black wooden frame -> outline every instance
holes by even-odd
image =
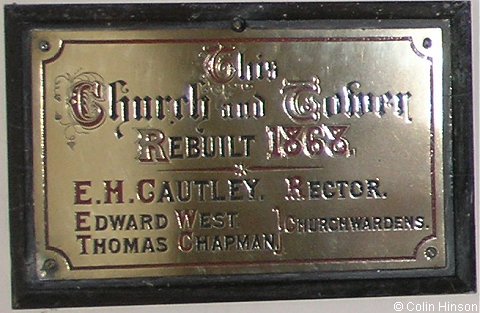
[[[122,305],[143,304],[290,299],[334,298],[347,297],[413,295],[474,292],[476,288],[475,257],[473,142],[470,7],[470,2],[427,2],[302,3],[222,4],[139,4],[65,5],[10,5],[5,7],[6,60],[9,184],[13,304],[13,308]],[[364,277],[354,276],[328,280],[301,274],[273,279],[268,275],[241,276],[234,278],[226,276],[225,280],[196,277],[184,277],[168,279],[125,279],[64,282],[42,282],[32,275],[34,264],[32,257],[33,232],[31,102],[31,82],[28,39],[28,32],[35,28],[125,28],[147,27],[153,25],[192,25],[196,23],[215,23],[217,27],[230,27],[236,16],[246,20],[246,26],[257,21],[280,21],[284,23],[299,21],[352,20],[418,20],[431,21],[446,20],[450,23],[451,81],[452,132],[446,136],[451,139],[451,149],[444,150],[451,161],[451,194],[447,195],[446,208],[453,211],[452,231],[454,258],[451,271],[417,277],[375,277],[366,273]]]

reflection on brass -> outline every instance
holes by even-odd
[[[440,28],[411,29],[300,30],[246,30],[240,33],[230,30],[68,31],[42,30],[32,31],[35,237],[38,274],[41,279],[82,279],[157,276],[438,268],[446,266],[444,224],[442,108],[442,36]]]

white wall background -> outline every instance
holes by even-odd
[[[321,300],[284,301],[232,303],[144,306],[90,308],[25,310],[21,312],[35,313],[58,312],[101,313],[114,312],[157,313],[170,312],[174,313],[193,312],[197,313],[210,312],[214,313],[219,312],[225,313],[246,312],[258,311],[263,313],[304,312],[354,312],[358,313],[387,312],[396,312],[394,306],[396,302],[401,302],[404,306],[403,312],[423,312],[414,308],[429,308],[425,304],[433,303],[438,309],[438,303],[447,301],[456,304],[476,304],[480,307],[480,294],[463,295],[367,298],[351,299]],[[0,18],[0,37],[2,42],[0,46],[0,184],[0,313],[14,312],[11,308],[9,238],[8,216],[7,145],[6,122],[4,34],[4,22],[3,5],[15,3],[20,4],[46,4],[74,3],[127,2],[131,3],[140,2],[148,2],[144,0],[95,0],[70,0],[66,1],[56,0],[0,0],[1,7]],[[479,75],[479,43],[480,39],[479,26],[480,17],[479,0],[472,0],[473,48],[473,73],[474,112],[475,156],[476,180],[477,184],[475,188],[476,193],[477,247],[477,278],[480,286],[480,268],[478,260],[480,259],[479,229],[480,219],[480,180],[479,131],[480,112],[479,93],[480,82]],[[183,2],[177,0],[172,2]]]

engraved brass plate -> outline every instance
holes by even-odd
[[[87,30],[71,31],[37,30],[32,32],[34,199],[37,275],[44,279],[79,279],[190,275],[239,274],[439,268],[446,267],[443,165],[442,30],[438,28],[408,28],[403,29],[269,30],[248,29],[241,33],[218,30],[181,30],[107,31]]]

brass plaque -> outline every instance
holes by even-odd
[[[33,30],[31,35],[33,100],[34,205],[37,275],[46,280],[304,272],[325,272],[441,268],[446,266],[443,164],[443,56],[441,28],[394,28],[390,29],[312,29],[246,30],[240,33],[213,29],[153,30]]]

